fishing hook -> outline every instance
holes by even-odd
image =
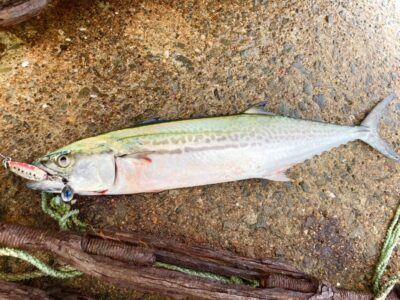
[[[11,160],[11,157],[6,156],[0,153],[0,158],[2,159],[2,163],[5,169],[8,169],[8,164]]]

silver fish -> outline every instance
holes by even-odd
[[[399,162],[400,156],[379,136],[378,129],[379,121],[388,105],[396,97],[392,95],[380,102],[359,126],[347,126],[295,119],[271,114],[256,106],[238,115],[165,122],[141,125],[131,128],[120,130],[81,140],[50,153],[32,163],[48,173],[48,179],[28,183],[29,188],[60,193],[66,184],[77,194],[96,195],[126,194],[152,192],[254,178],[262,178],[278,181],[288,181],[285,171],[292,166],[340,145],[356,140],[362,140],[387,157]]]

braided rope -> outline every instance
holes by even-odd
[[[373,289],[375,296],[375,300],[384,300],[389,293],[395,285],[400,279],[400,272],[389,278],[387,282],[382,286],[381,283],[384,273],[392,255],[394,249],[398,243],[400,239],[400,206],[399,206],[387,231],[377,266],[376,265],[375,273],[373,279]]]
[[[258,280],[245,280],[239,277],[235,276],[231,276],[229,277],[216,274],[215,273],[198,271],[169,264],[160,262],[156,262],[152,265],[155,267],[176,271],[190,275],[198,277],[212,280],[217,281],[228,284],[237,284],[248,285],[254,287],[259,287],[260,284]]]
[[[69,230],[74,229],[78,231],[83,231],[86,229],[87,225],[79,220],[77,216],[79,213],[79,209],[71,210],[71,205],[64,202],[58,195],[51,198],[49,202],[48,198],[48,194],[42,191],[41,198],[41,206],[42,210],[46,213],[52,218],[57,221],[61,230]]]
[[[0,273],[0,279],[11,281],[18,281],[35,278],[41,277],[46,275],[49,276],[62,279],[66,279],[75,277],[81,275],[82,273],[70,267],[64,267],[56,269],[51,267],[32,255],[24,251],[12,248],[3,247],[5,248],[0,248],[0,256],[7,256],[21,259],[35,266],[39,271],[36,271],[24,273],[11,274],[5,273]]]
[[[0,272],[0,279],[8,281],[18,281],[42,277],[43,276],[49,276],[62,279],[71,278],[82,275],[82,273],[69,266],[58,268],[59,269],[53,268],[43,262],[30,254],[24,251],[12,248],[0,248],[0,256],[7,256],[21,259],[35,266],[39,270],[37,271],[12,274]],[[79,210],[71,210],[71,206],[63,202],[59,196],[55,196],[48,200],[48,194],[43,192],[41,195],[41,207],[43,211],[58,222],[61,230],[69,230],[74,228],[80,231],[84,230],[87,225],[80,221],[77,217]]]

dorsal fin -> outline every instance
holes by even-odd
[[[259,114],[272,115],[276,115],[273,113],[264,110],[266,103],[267,102],[260,102],[251,107],[245,111],[243,112],[246,114]]]

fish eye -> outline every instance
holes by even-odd
[[[67,155],[60,155],[57,159],[57,163],[60,167],[64,168],[69,166],[70,164],[70,160]]]

